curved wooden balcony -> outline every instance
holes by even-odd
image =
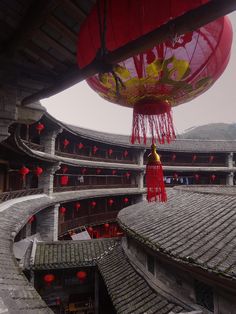
[[[54,187],[53,192],[64,192],[82,190],[99,189],[105,189],[122,188],[126,188],[124,187],[131,188],[136,188],[139,186],[136,184],[116,184],[106,185],[103,184],[99,185],[86,185],[74,186]]]
[[[17,191],[4,192],[0,194],[0,202],[3,202],[8,200],[13,199],[30,195],[42,194],[43,192],[43,188],[34,188],[32,189],[16,190]]]

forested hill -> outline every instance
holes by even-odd
[[[178,136],[178,138],[187,139],[199,139],[220,140],[236,140],[236,123],[231,124],[221,123],[211,123],[213,124],[209,124],[196,127],[187,130],[183,133]]]

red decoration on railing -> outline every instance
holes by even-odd
[[[87,167],[86,169],[85,167],[81,169],[81,172],[84,176],[87,171]]]
[[[70,141],[66,139],[64,139],[63,144],[64,149],[65,148],[69,145]]]
[[[200,175],[199,174],[195,174],[195,176],[194,177],[196,182],[198,182],[200,178]]]
[[[76,202],[75,205],[76,210],[78,211],[78,210],[81,206],[80,202]]]
[[[46,283],[48,287],[52,284],[53,281],[55,281],[55,275],[50,273],[48,274],[46,274],[43,278],[44,282]]]
[[[131,173],[130,172],[126,172],[125,175],[126,178],[129,179],[131,175]]]
[[[172,154],[172,158],[171,156],[172,161],[175,161],[176,159],[176,154]]]
[[[114,204],[114,200],[113,199],[109,199],[108,201],[108,205],[111,206]]]
[[[78,279],[80,283],[84,283],[84,281],[85,281],[87,277],[87,273],[84,271],[78,271],[76,274],[76,276]]]
[[[61,207],[60,207],[59,211],[60,209],[60,213],[62,216],[66,213],[67,209],[63,206]]]
[[[125,158],[129,155],[128,151],[126,149],[123,154]]]
[[[98,168],[97,170],[96,168],[96,174],[100,175],[99,174],[103,171],[102,170]]]
[[[112,170],[112,175],[115,175],[117,172],[117,170]]]
[[[91,201],[90,205],[91,205],[92,208],[95,208],[97,203],[95,202],[97,201]]]
[[[113,152],[114,151],[110,148],[109,150],[108,148],[108,155],[111,156]]]
[[[34,215],[30,217],[28,221],[29,224],[32,224],[36,219],[35,215]]]
[[[84,148],[84,144],[80,142],[81,143],[77,144],[78,149],[80,149],[80,150]]]
[[[197,155],[195,153],[192,157],[192,162],[195,162],[197,158]]]
[[[210,156],[209,157],[209,161],[210,163],[213,162],[214,158],[214,156],[212,155]]]
[[[37,126],[36,124],[36,129],[39,135],[40,135],[40,134],[44,129],[45,128],[44,124],[43,124],[40,122],[38,122]]]
[[[97,146],[93,146],[93,154],[95,155],[99,148]]]
[[[60,184],[63,186],[68,185],[69,177],[66,175],[62,175],[64,176],[61,176],[60,180]]]
[[[26,176],[26,175],[31,171],[27,168],[28,167],[22,166],[20,170],[19,171],[19,172],[21,175],[24,180]]]
[[[126,205],[129,201],[129,200],[126,196],[123,200]]]
[[[43,173],[43,169],[41,167],[37,166],[35,172],[35,173],[37,176],[38,177]]]

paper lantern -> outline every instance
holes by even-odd
[[[126,149],[123,154],[125,158],[129,155],[128,151]]]
[[[130,172],[126,172],[125,175],[126,178],[129,179],[131,175]]]
[[[171,160],[174,161],[176,160],[176,154],[172,154]]]
[[[165,143],[175,139],[175,133],[171,111],[172,107],[188,102],[203,93],[210,88],[223,72],[228,63],[232,40],[232,31],[229,19],[222,17],[194,31],[179,36],[175,36],[163,43],[157,45],[145,52],[132,57],[114,66],[110,72],[103,71],[87,79],[89,86],[106,100],[124,106],[133,108],[133,123],[131,141],[133,143],[142,141],[146,143],[147,135],[150,134],[153,142]],[[192,0],[186,1],[165,1],[157,0],[153,1],[139,0],[138,5],[136,0],[124,1],[110,0],[107,10],[106,36],[101,46],[101,40],[98,15],[104,20],[104,1],[101,1],[99,11],[97,3],[80,28],[78,46],[78,63],[81,68],[94,59],[100,48],[110,51],[114,50],[175,18],[207,1],[196,1]]]
[[[111,206],[114,204],[114,200],[113,199],[109,199],[108,201],[108,205]]]
[[[84,148],[84,144],[80,142],[81,143],[77,144],[78,149],[80,150]]]
[[[78,271],[76,274],[76,276],[80,282],[80,283],[84,283],[87,277],[87,273],[84,271]]]
[[[212,174],[210,178],[210,180],[213,184],[214,183],[216,179],[216,175]]]
[[[66,213],[67,209],[63,206],[61,207],[60,208],[60,213],[62,216]]]
[[[76,210],[78,211],[78,210],[81,206],[80,202],[76,202],[75,205]]]
[[[55,282],[55,275],[50,273],[48,274],[46,274],[43,278],[44,282],[48,285],[46,286],[50,286],[51,285],[54,280]]]
[[[70,143],[70,141],[66,139],[64,139],[63,144],[63,148],[65,149]]]
[[[148,161],[146,167],[146,174],[147,194],[147,198],[148,202],[155,201],[159,200],[161,202],[165,202],[167,201],[167,197],[165,189],[162,166],[159,155],[156,152],[156,145],[152,144],[151,148],[151,152],[148,157]]]
[[[91,234],[93,233],[93,228],[90,226],[91,227],[87,227],[89,228],[87,229],[90,235]]]
[[[197,158],[197,155],[195,153],[192,157],[192,162],[195,162]]]
[[[93,146],[93,154],[95,155],[98,150],[98,147],[97,146]]]
[[[129,200],[126,196],[123,200],[126,205],[129,201]]]
[[[98,168],[97,170],[96,168],[96,174],[99,175],[100,174],[102,170]]]
[[[111,149],[112,148],[108,149],[108,154],[110,157],[113,153],[113,150]]]
[[[95,208],[97,203],[95,202],[97,201],[92,201],[90,204],[92,208]]]
[[[36,129],[39,135],[40,135],[42,131],[43,131],[45,127],[44,124],[43,124],[40,122],[38,122],[37,126],[36,124]]]
[[[117,170],[112,170],[112,175],[115,175],[117,172]]]
[[[213,162],[214,158],[214,156],[212,155],[210,156],[209,157],[209,161],[210,163]]]
[[[60,178],[60,183],[63,187],[64,186],[68,185],[69,177],[66,175],[62,175]]]
[[[26,175],[31,171],[27,168],[28,167],[22,166],[20,170],[19,171],[19,172],[21,175],[24,180],[26,176]]]
[[[37,176],[38,177],[43,173],[43,169],[41,167],[37,166],[35,172],[35,173]]]
[[[87,171],[87,167],[86,169],[85,167],[81,169],[81,172],[84,176]]]
[[[110,226],[109,223],[105,223],[104,226],[104,227],[107,232]]]

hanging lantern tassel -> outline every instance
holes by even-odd
[[[140,101],[134,105],[133,116],[133,125],[132,130],[131,143],[134,144],[137,140],[139,144],[143,139],[143,143],[146,144],[148,134],[150,133],[152,139],[152,143],[159,142],[160,144],[169,143],[176,138],[173,123],[171,107],[167,101],[155,100],[145,98]]]
[[[147,194],[147,198],[148,202],[155,201],[157,201],[157,196],[160,202],[165,202],[167,201],[167,197],[165,189],[163,174],[163,171],[159,155],[156,152],[156,145],[152,144],[151,148],[151,152],[148,157],[148,162],[146,166],[146,172]]]

